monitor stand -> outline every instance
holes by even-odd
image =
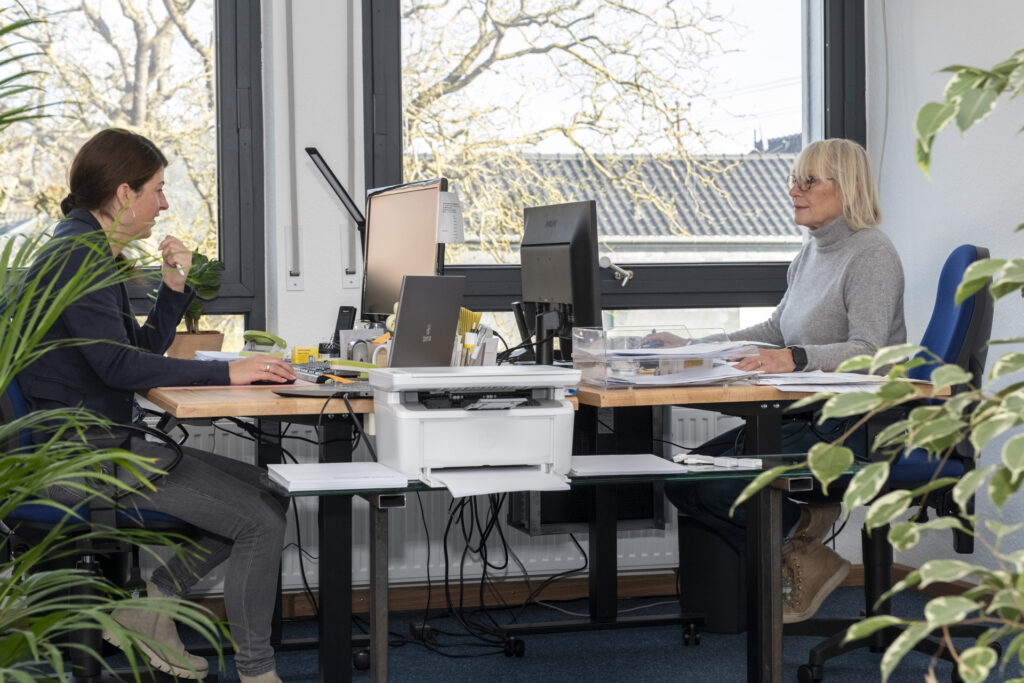
[[[552,365],[554,361],[554,340],[561,327],[561,312],[549,310],[547,304],[538,304],[538,313],[536,319],[536,363],[540,365]]]

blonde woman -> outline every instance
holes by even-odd
[[[798,157],[789,180],[795,223],[808,229],[802,248],[788,269],[786,293],[768,321],[728,334],[731,339],[763,342],[773,345],[737,362],[737,369],[775,373],[821,370],[831,371],[848,358],[907,341],[903,307],[904,277],[899,257],[889,238],[878,228],[881,214],[867,153],[858,143],[842,139],[832,139],[810,143]],[[800,505],[787,499],[783,506],[783,528],[790,531],[791,541],[783,552],[786,597],[783,616],[786,623],[808,620],[849,572],[850,564],[821,542],[841,511],[838,503]],[[695,485],[666,484],[666,495],[681,513],[704,523],[740,550],[745,545],[746,517],[743,506],[730,518],[729,508],[747,482],[726,480]],[[819,425],[815,419],[795,419],[784,423],[782,433],[783,453],[805,453],[816,442],[833,440],[844,433],[847,421],[831,419]],[[694,450],[701,454],[722,455],[742,452],[745,430],[740,428],[724,434]],[[867,457],[866,437],[861,430],[845,442],[860,457]]]

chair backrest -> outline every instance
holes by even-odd
[[[971,245],[962,245],[954,250],[947,259],[940,274],[935,302],[930,320],[920,344],[949,364],[955,364],[973,374],[972,384],[979,387],[987,355],[988,342],[991,331],[993,303],[987,287],[976,293],[960,304],[955,304],[955,293],[967,268],[977,260],[988,258],[988,249]],[[913,369],[908,374],[911,378],[928,380],[937,365],[932,357],[922,354],[922,358],[929,362]]]
[[[5,424],[28,414],[30,410],[24,395],[16,378],[12,378],[5,392],[0,398],[0,423]],[[17,443],[1,444],[6,452],[16,447],[29,447],[32,443],[30,431],[23,429],[18,432]]]

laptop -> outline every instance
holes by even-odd
[[[451,364],[465,280],[464,276],[404,276],[396,319],[395,332],[388,355],[388,367],[443,367]],[[295,397],[316,397],[325,398],[343,395],[358,398],[372,397],[372,389],[366,379],[355,382],[306,386],[287,385],[273,390],[277,395]]]

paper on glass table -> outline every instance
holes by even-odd
[[[377,462],[343,462],[339,463],[272,464],[267,465],[269,478],[290,492],[342,490],[367,490],[391,488],[402,488],[408,485],[408,478],[399,472]]]
[[[569,490],[569,485],[562,476],[545,472],[535,467],[525,466],[510,466],[506,467],[483,467],[449,468],[431,471],[431,477],[445,486],[454,498],[519,491],[550,491]]]
[[[679,474],[687,471],[686,467],[657,456],[653,454],[617,454],[615,455],[600,455],[572,456],[570,473],[576,477],[656,474]]]

